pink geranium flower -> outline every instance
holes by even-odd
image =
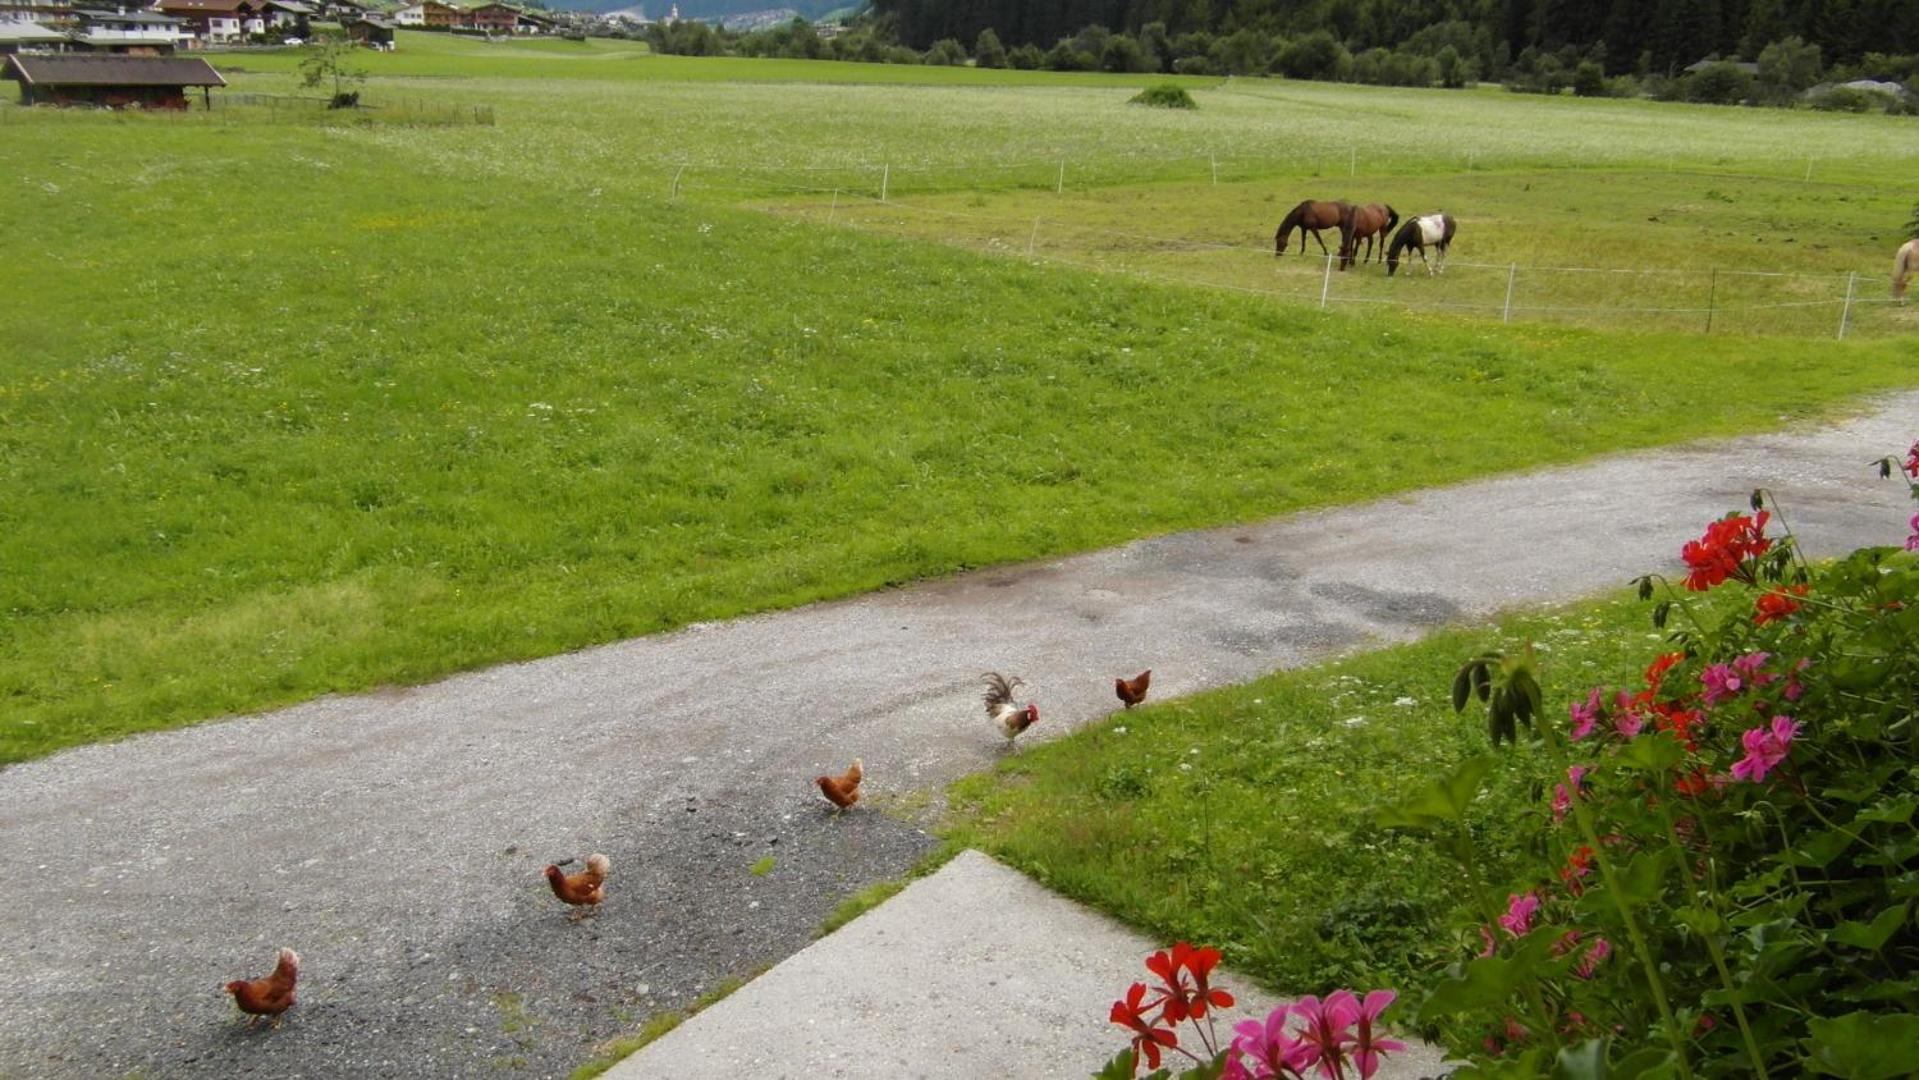
[[[1756,727],[1743,733],[1741,741],[1747,755],[1732,766],[1732,775],[1738,779],[1757,783],[1761,781],[1788,756],[1791,742],[1803,727],[1786,716],[1775,716],[1769,726]]]
[[[1292,1013],[1305,1022],[1298,1035],[1303,1049],[1302,1064],[1316,1066],[1321,1075],[1332,1078],[1341,1075],[1346,1058],[1345,1046],[1350,1041],[1349,1030],[1358,1017],[1361,1006],[1349,991],[1339,990],[1328,996],[1323,1003],[1316,997],[1310,995],[1300,999],[1292,1008]]]
[[[1909,551],[1919,551],[1919,514],[1915,514],[1909,523],[1912,533],[1905,541],[1904,548]]]
[[[1707,706],[1712,706],[1723,700],[1736,696],[1745,687],[1745,681],[1740,672],[1730,665],[1721,663],[1710,665],[1701,671],[1701,678],[1704,689],[1703,700]]]
[[[1610,943],[1603,937],[1595,940],[1574,967],[1573,972],[1579,978],[1590,980],[1598,965],[1610,955],[1611,949]]]
[[[1405,1050],[1405,1044],[1396,1040],[1376,1038],[1372,1026],[1379,1016],[1396,998],[1395,992],[1388,990],[1370,991],[1360,1004],[1357,1022],[1357,1035],[1352,1038],[1352,1060],[1360,1072],[1361,1080],[1369,1080],[1379,1070],[1381,1054]]]
[[[1513,937],[1521,937],[1530,931],[1532,918],[1540,905],[1540,901],[1536,893],[1530,891],[1522,895],[1516,894],[1510,895],[1508,912],[1499,918],[1500,925]]]
[[[1247,1075],[1254,1080],[1283,1077],[1301,1071],[1311,1063],[1310,1051],[1287,1030],[1287,1022],[1292,1012],[1292,1005],[1280,1005],[1271,1011],[1265,1020],[1246,1020],[1235,1026],[1232,1061],[1236,1064],[1246,1061]]]
[[[1569,703],[1569,713],[1572,723],[1571,738],[1575,740],[1586,739],[1593,731],[1602,709],[1602,690],[1593,688],[1584,706],[1576,702]]]
[[[1733,667],[1738,670],[1751,686],[1758,687],[1777,681],[1782,677],[1778,674],[1764,671],[1763,667],[1772,655],[1765,652],[1755,652],[1739,657],[1733,661]]]
[[[1570,807],[1574,793],[1580,791],[1584,776],[1589,770],[1589,766],[1575,765],[1568,769],[1569,790],[1567,784],[1556,784],[1552,806],[1555,822],[1562,820]]]

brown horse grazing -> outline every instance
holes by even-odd
[[[1351,204],[1341,201],[1306,200],[1299,204],[1285,216],[1275,235],[1275,256],[1284,255],[1291,233],[1297,229],[1302,233],[1299,243],[1301,254],[1305,253],[1304,242],[1306,234],[1310,234],[1321,246],[1323,254],[1329,254],[1319,233],[1320,229],[1341,228],[1346,216],[1352,209]]]
[[[1342,239],[1340,269],[1345,269],[1354,264],[1358,251],[1358,241],[1365,239],[1367,246],[1366,262],[1373,258],[1376,239],[1380,257],[1383,258],[1389,232],[1399,223],[1399,216],[1393,208],[1385,204],[1368,204],[1354,207],[1342,222]]]

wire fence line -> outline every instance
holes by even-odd
[[[1268,245],[1178,238],[1042,217],[1018,220],[953,208],[928,206],[860,191],[788,185],[807,194],[831,197],[827,205],[781,209],[840,225],[875,225],[892,216],[899,227],[911,229],[910,218],[968,222],[972,232],[941,236],[1003,256],[1029,258],[1157,281],[1309,302],[1325,310],[1340,305],[1386,306],[1415,311],[1463,312],[1500,319],[1547,318],[1592,322],[1656,318],[1661,326],[1707,333],[1768,332],[1844,338],[1861,333],[1919,331],[1919,323],[1891,299],[1862,295],[1862,286],[1878,278],[1853,271],[1787,271],[1667,267],[1617,268],[1447,261],[1443,273],[1428,276],[1417,257],[1403,263],[1397,282],[1358,264],[1359,274],[1341,273],[1337,254],[1289,256],[1283,263],[1273,259]],[[1558,286],[1548,283],[1556,275],[1604,275],[1601,285]],[[1222,260],[1209,264],[1156,261],[1159,256]]]
[[[1869,293],[1884,280],[1878,273],[1697,267],[1616,267],[1446,261],[1443,274],[1429,277],[1417,256],[1402,264],[1400,276],[1390,280],[1362,262],[1355,273],[1342,273],[1335,254],[1293,255],[1275,261],[1270,243],[1166,236],[1092,223],[988,213],[904,201],[891,189],[893,168],[881,166],[878,176],[850,177],[839,167],[740,167],[687,162],[672,165],[667,195],[727,194],[748,202],[774,195],[801,200],[805,205],[766,205],[770,211],[841,225],[885,226],[914,231],[910,218],[941,219],[966,225],[941,232],[938,239],[1001,254],[1152,280],[1309,303],[1325,310],[1344,305],[1465,313],[1510,323],[1516,319],[1542,319],[1714,333],[1768,333],[1837,338],[1919,332],[1919,311]],[[1584,285],[1555,280],[1563,276],[1583,280]]]

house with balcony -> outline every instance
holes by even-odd
[[[137,10],[114,10],[82,9],[74,12],[80,26],[71,34],[76,47],[86,51],[151,56],[170,56],[179,48],[188,46],[193,36],[183,19],[157,12]]]
[[[520,14],[518,9],[502,3],[493,2],[466,9],[464,25],[493,34],[511,34],[516,31]]]
[[[249,36],[266,33],[265,0],[161,0],[158,6],[159,13],[182,19],[185,24],[202,43],[216,44],[243,41]]]
[[[422,0],[422,2],[403,7],[393,14],[393,20],[401,27],[436,29],[448,29],[465,24],[465,13],[450,5],[433,0]]]

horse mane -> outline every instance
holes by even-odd
[[[1400,222],[1400,217],[1395,209],[1389,204],[1383,204],[1388,214],[1388,221],[1384,231],[1388,233],[1392,232]]]
[[[1301,220],[1311,206],[1312,200],[1304,200],[1297,205],[1284,216],[1280,225],[1280,232],[1285,233],[1298,226]]]

